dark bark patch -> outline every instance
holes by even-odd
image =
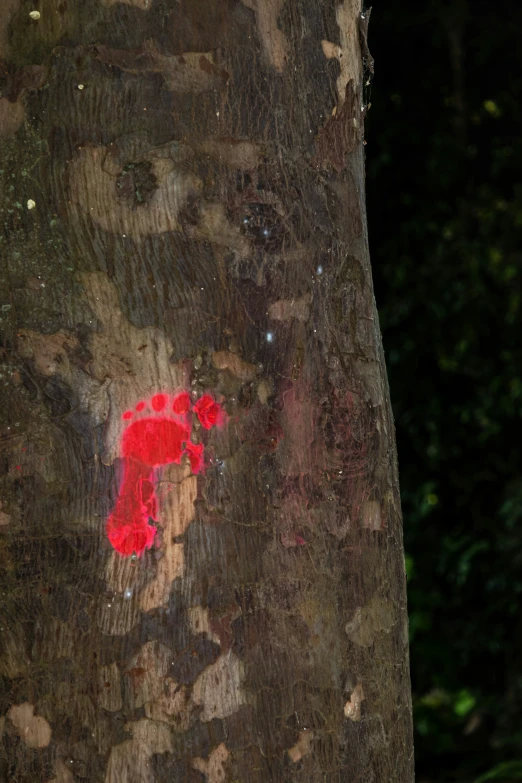
[[[189,761],[182,761],[173,757],[171,753],[157,754],[152,757],[152,767],[155,781],[176,781],[176,783],[203,783],[206,779],[204,775],[192,768]]]
[[[15,102],[29,92],[40,89],[45,84],[47,77],[47,68],[42,65],[29,65],[24,67],[12,74],[8,74],[2,79],[5,85],[2,89],[2,94],[11,102]]]
[[[209,665],[215,662],[220,654],[220,646],[212,641],[202,638],[193,642],[185,652],[174,661],[170,668],[169,675],[177,682],[181,684],[187,684],[195,681],[201,672]]]
[[[157,188],[157,179],[152,169],[152,163],[149,161],[138,161],[126,164],[123,168],[120,174],[116,179],[116,187],[119,198],[124,201],[133,208],[135,208],[145,205],[150,199],[152,195]]]
[[[318,167],[325,168],[330,165],[339,173],[345,169],[347,161],[347,157],[355,148],[360,135],[361,116],[360,99],[354,87],[354,83],[351,79],[346,86],[345,101],[339,113],[331,117],[316,137],[316,153],[314,161]]]

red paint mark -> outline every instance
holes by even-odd
[[[182,392],[174,397],[172,407],[174,412],[179,415],[184,415],[189,411],[190,407],[190,395],[186,392]]]
[[[175,421],[164,417],[148,417],[137,421],[133,421],[123,435],[122,444],[122,456],[133,458],[150,467],[157,467],[171,463],[180,463],[184,449],[182,444],[189,439],[189,429]]]
[[[187,455],[193,474],[199,473],[203,467],[204,444],[195,444],[190,440],[192,425],[188,415],[191,406],[190,397],[185,391],[171,399],[167,394],[156,394],[150,400],[150,411],[144,401],[137,402],[135,412],[125,411],[121,418],[129,422],[122,436],[120,453],[123,461],[123,478],[116,504],[107,521],[107,535],[114,549],[124,556],[130,555],[134,552],[139,556],[152,546],[157,528],[149,524],[149,519],[156,520],[158,509],[156,490],[158,471],[162,466],[173,463],[180,464],[183,456]],[[223,413],[220,405],[209,395],[205,395],[192,407],[204,429],[209,429],[222,421]]]
[[[216,403],[210,395],[203,395],[196,403],[194,406],[194,410],[200,422],[205,429],[209,429],[217,424],[219,415],[221,410],[220,406]]]
[[[151,401],[151,405],[154,411],[158,412],[164,409],[166,405],[167,401],[167,396],[164,394],[157,394],[152,397]]]

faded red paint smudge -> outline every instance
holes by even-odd
[[[203,465],[203,444],[194,445],[191,441],[187,441],[185,445],[185,450],[188,455],[192,471],[195,474],[199,473]]]
[[[158,506],[155,488],[158,477],[158,471],[162,466],[173,463],[180,464],[184,454],[188,457],[192,472],[196,474],[202,470],[204,445],[191,442],[192,421],[189,415],[191,404],[189,393],[183,392],[170,399],[169,395],[163,393],[152,396],[149,410],[145,401],[138,402],[134,411],[125,411],[121,418],[129,423],[123,434],[121,442],[121,457],[123,461],[123,478],[116,504],[107,521],[107,534],[113,548],[125,557],[134,553],[139,556],[152,546],[157,528],[149,524],[149,517],[156,521]],[[222,421],[222,407],[207,393],[193,406],[193,410],[204,428],[209,429]],[[135,413],[144,415],[137,418]]]

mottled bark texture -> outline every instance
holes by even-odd
[[[1,447],[0,576],[1,592],[0,779],[16,782],[166,783],[171,781],[408,783],[413,779],[404,572],[394,437],[370,273],[364,205],[363,135],[365,63],[371,65],[359,0],[87,0],[4,0],[0,21],[1,251]],[[122,487],[122,435],[140,400],[186,390],[194,402],[207,393],[223,407],[222,421],[207,429],[194,417],[193,442],[204,446],[204,469],[198,474],[185,457],[155,469],[155,502],[148,479],[147,502],[159,532],[142,557],[118,555],[107,540],[105,525]]]

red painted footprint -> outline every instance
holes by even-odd
[[[182,392],[172,397],[166,394],[155,394],[148,405],[143,401],[138,402],[134,411],[125,411],[121,417],[129,423],[122,436],[120,453],[123,460],[123,479],[115,506],[107,521],[107,535],[114,549],[126,557],[134,552],[139,556],[153,544],[156,528],[149,524],[149,518],[157,520],[157,500],[155,488],[159,468],[170,463],[180,464],[183,456],[187,456],[193,473],[199,473],[203,465],[203,444],[194,444],[190,439],[192,428],[192,410],[206,430],[222,422],[223,413],[220,405],[209,395],[204,395],[192,406],[189,394]]]

